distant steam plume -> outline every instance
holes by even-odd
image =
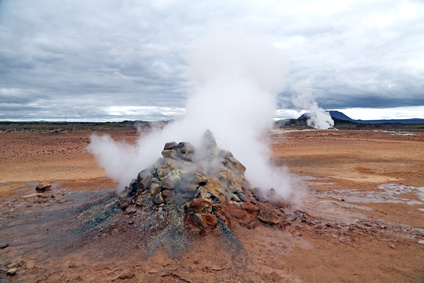
[[[260,37],[254,37],[239,33],[219,30],[212,32],[194,43],[189,58],[188,78],[194,83],[188,97],[185,116],[181,119],[168,125],[161,131],[156,131],[138,140],[134,146],[116,142],[107,136],[92,136],[88,148],[95,156],[110,177],[120,182],[121,186],[127,185],[138,172],[153,163],[159,157],[164,144],[170,141],[188,141],[198,148],[203,133],[208,129],[213,133],[220,148],[231,151],[246,167],[246,176],[253,185],[266,189],[273,188],[286,198],[290,193],[290,178],[283,170],[272,168],[269,162],[272,153],[263,135],[272,125],[272,120],[275,113],[277,94],[283,90],[287,67],[286,63],[279,52]]]
[[[295,93],[292,97],[292,103],[297,107],[308,111],[307,115],[308,117],[307,121],[307,125],[319,130],[329,129],[334,126],[334,122],[329,112],[319,107],[313,96],[311,90],[303,83],[297,83],[293,88]]]

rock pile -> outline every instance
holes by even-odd
[[[214,233],[220,234],[223,228],[237,223],[246,228],[253,228],[260,224],[283,226],[287,224],[286,217],[281,208],[265,200],[258,189],[252,187],[244,175],[246,168],[228,151],[219,149],[211,132],[206,130],[200,147],[196,150],[189,142],[172,142],[165,144],[162,156],[156,163],[140,172],[121,195],[118,203],[120,207],[126,214],[145,215],[144,219],[148,218],[160,224],[151,224],[146,230],[161,230],[167,226],[174,227],[175,231],[187,230],[196,231],[201,234]],[[146,217],[146,213],[156,215],[156,219]]]

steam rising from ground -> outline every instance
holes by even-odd
[[[306,85],[302,83],[298,83],[293,89],[295,93],[292,98],[292,102],[296,107],[308,110],[307,117],[308,115],[307,125],[319,130],[323,130],[328,129],[334,126],[334,122],[329,112],[319,107],[313,96],[311,91]]]
[[[264,137],[265,131],[271,127],[276,105],[277,94],[283,90],[285,77],[287,73],[287,66],[285,61],[277,50],[261,38],[233,32],[215,31],[194,43],[189,60],[188,78],[194,83],[188,97],[185,117],[168,125],[162,130],[156,130],[144,137],[140,137],[134,146],[114,141],[111,137],[93,135],[88,148],[95,156],[110,178],[120,181],[120,187],[127,185],[141,170],[155,162],[159,157],[165,143],[172,141],[188,141],[198,148],[203,133],[208,129],[214,134],[219,148],[231,151],[237,159],[246,166],[246,176],[253,185],[265,189],[274,188],[282,197],[287,197],[291,191],[289,176],[283,170],[274,168],[268,163],[272,153]]]

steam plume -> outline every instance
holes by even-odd
[[[214,31],[194,43],[189,60],[188,78],[194,83],[188,97],[185,117],[167,126],[161,131],[155,131],[147,136],[139,139],[134,146],[116,142],[106,136],[92,136],[88,148],[95,156],[110,177],[120,182],[121,186],[127,185],[138,172],[156,161],[165,143],[171,141],[188,141],[198,148],[201,137],[207,128],[212,131],[220,148],[231,151],[246,167],[246,176],[253,185],[266,189],[273,188],[283,196],[288,196],[290,192],[290,183],[288,175],[271,167],[269,160],[272,152],[263,137],[266,130],[272,126],[272,119],[275,112],[277,94],[282,91],[287,70],[285,61],[276,49],[259,37],[253,37],[234,32]]]
[[[306,109],[308,113],[307,125],[319,130],[329,129],[334,126],[334,122],[329,112],[319,107],[312,94],[311,90],[303,83],[298,83],[292,88],[295,92],[292,98],[292,101],[295,106],[299,108]]]

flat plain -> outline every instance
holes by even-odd
[[[107,195],[112,195],[117,186],[97,164],[93,156],[86,151],[90,136],[94,131],[109,134],[115,139],[134,143],[139,133],[132,127],[66,128],[58,126],[53,129],[25,128],[3,130],[0,134],[0,281],[23,282],[102,282],[122,281],[149,282],[393,282],[423,282],[424,276],[424,131],[420,129],[359,129],[317,131],[313,130],[275,130],[267,135],[274,153],[272,161],[276,166],[286,167],[291,176],[295,195],[285,213],[296,215],[283,230],[264,225],[251,230],[234,225],[233,231],[243,245],[248,265],[239,268],[215,235],[199,237],[185,254],[177,258],[170,257],[161,249],[148,258],[143,257],[136,240],[123,231],[117,236],[103,238],[101,233],[89,239],[76,229],[81,207],[94,203]],[[52,191],[36,195],[34,189],[39,182],[52,183]],[[6,275],[12,269],[16,269],[16,275]]]

